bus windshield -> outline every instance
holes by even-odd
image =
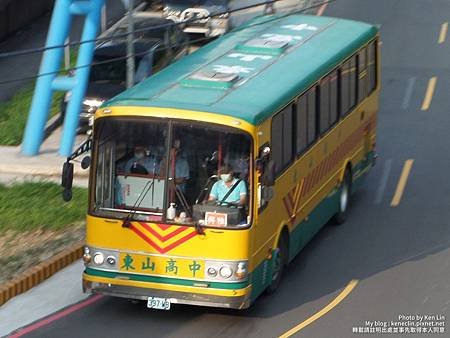
[[[95,178],[91,212],[99,216],[145,221],[162,222],[211,226],[243,226],[249,224],[250,179],[251,137],[236,129],[220,127],[208,124],[155,120],[111,118],[96,121],[94,136],[94,158]],[[215,218],[210,213],[216,213]]]

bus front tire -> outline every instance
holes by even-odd
[[[271,294],[275,292],[278,288],[281,283],[282,278],[287,262],[287,254],[288,256],[287,247],[287,241],[286,236],[282,233],[277,246],[274,253],[275,257],[274,258],[273,267],[272,280],[266,290],[266,294]]]
[[[350,169],[346,169],[343,181],[340,188],[340,192],[338,206],[339,210],[334,216],[334,222],[336,225],[340,225],[344,223],[347,219],[350,207],[352,181]]]

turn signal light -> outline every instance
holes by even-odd
[[[85,253],[83,256],[83,260],[85,264],[89,264],[91,262],[92,258],[90,254],[89,253]]]

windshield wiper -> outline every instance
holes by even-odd
[[[129,211],[126,218],[124,220],[121,227],[125,227],[129,228],[131,224],[130,220],[132,216],[136,214],[137,209],[141,204],[150,189],[153,185],[154,184],[154,180],[147,182],[144,187],[132,208]]]
[[[122,224],[122,228],[123,227],[129,228],[131,224],[130,219],[136,214],[137,208],[139,208],[144,199],[151,188],[152,188],[152,204],[153,206],[154,190],[155,175],[156,169],[156,163],[154,163],[153,170],[152,180],[147,182],[135,202],[133,206],[129,211],[126,218],[124,220]]]

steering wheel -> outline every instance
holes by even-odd
[[[234,202],[218,201],[213,201],[218,205],[226,204],[228,206],[236,207],[240,207],[239,203],[238,202]]]

